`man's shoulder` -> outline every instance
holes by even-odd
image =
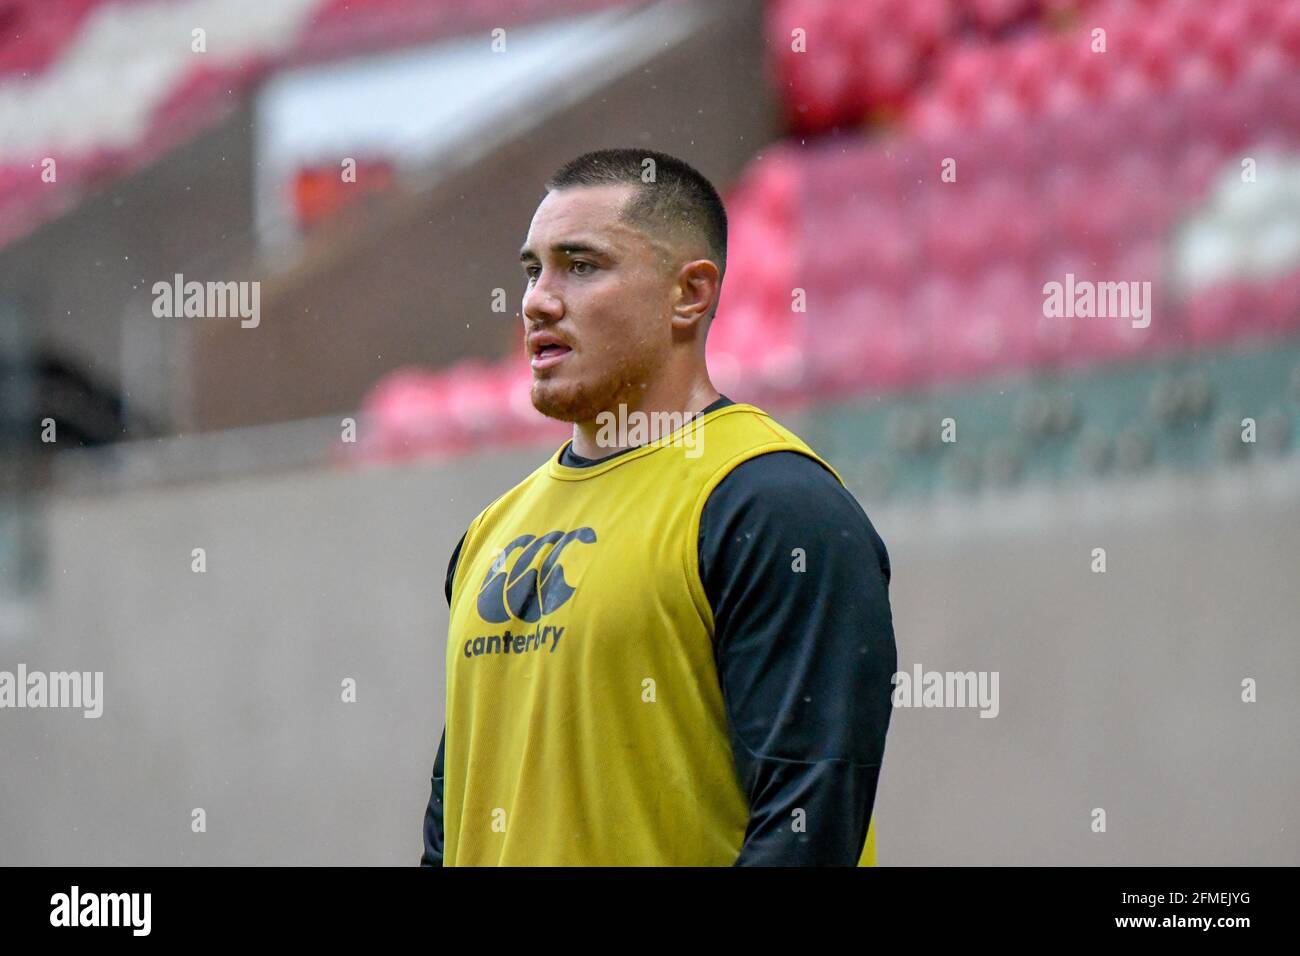
[[[490,501],[471,521],[453,550],[449,563],[445,588],[448,603],[450,603],[457,571],[465,554],[469,553],[476,547],[477,539],[476,532],[490,517],[492,513],[516,498],[532,484],[545,476],[550,465],[565,446],[553,452],[527,475]]]
[[[703,447],[702,465],[712,472],[712,484],[751,459],[769,456],[787,451],[798,453],[818,465],[838,482],[838,474],[802,438],[763,409],[745,402],[724,407],[706,417],[700,443]],[[768,471],[770,466],[763,466],[762,471]]]
[[[826,463],[812,453],[796,449],[782,448],[748,458],[731,469],[721,483],[735,489],[742,489],[750,496],[772,497],[814,489],[842,489],[842,482]]]
[[[563,447],[552,452],[537,466],[508,489],[498,495],[481,510],[469,526],[470,531],[489,517],[492,512],[511,502],[526,493],[528,489],[547,477],[551,464],[556,460]]]
[[[853,499],[829,465],[814,455],[799,449],[781,448],[749,457],[730,468],[709,494],[705,507],[708,511],[733,510],[755,511],[777,515],[797,515],[830,510],[837,513]]]
[[[867,541],[887,568],[889,560],[885,545],[861,504],[825,462],[802,451],[783,449],[748,458],[732,468],[715,487],[706,501],[702,518],[702,530],[717,533],[742,527],[775,530],[782,528],[823,539]]]

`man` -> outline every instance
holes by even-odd
[[[713,388],[705,363],[705,338],[719,298],[726,256],[726,212],[713,186],[692,167],[663,153],[623,148],[585,154],[556,171],[533,218],[520,257],[527,279],[522,308],[537,410],[573,424],[573,440],[474,519],[453,554],[445,586],[451,611],[446,662],[447,709],[425,820],[423,865],[875,865],[872,811],[889,719],[896,655],[888,597],[890,566],[886,548],[835,472],[797,437],[752,405],[734,403]],[[608,424],[667,413],[698,418],[654,443]]]

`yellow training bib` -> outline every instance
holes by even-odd
[[[445,866],[490,865],[732,865],[741,850],[749,811],[734,765],[713,650],[714,620],[700,580],[697,548],[701,512],[710,492],[733,468],[752,457],[776,451],[798,451],[826,464],[804,442],[753,405],[734,404],[700,417],[661,440],[589,467],[564,467],[557,454],[483,511],[468,528],[454,577],[446,663],[447,704],[444,761]],[[876,864],[873,820],[858,865]]]

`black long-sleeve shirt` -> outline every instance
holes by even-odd
[[[700,516],[699,551],[701,581],[715,618],[714,654],[738,776],[750,806],[750,819],[736,865],[856,865],[866,838],[890,716],[896,653],[888,591],[891,571],[887,550],[860,505],[827,469],[799,452],[781,451],[756,456],[733,468],[711,493]],[[423,866],[443,864],[443,732],[433,770],[430,801],[425,813]],[[608,459],[582,459],[567,446],[560,462],[582,468]],[[450,604],[453,577],[464,537],[450,559],[445,590]],[[724,396],[704,412],[733,403]],[[803,829],[794,826],[796,809],[802,811]]]

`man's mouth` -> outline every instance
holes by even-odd
[[[567,346],[560,344],[546,343],[534,350],[531,360],[531,367],[535,370],[545,369],[558,364],[573,351]]]

